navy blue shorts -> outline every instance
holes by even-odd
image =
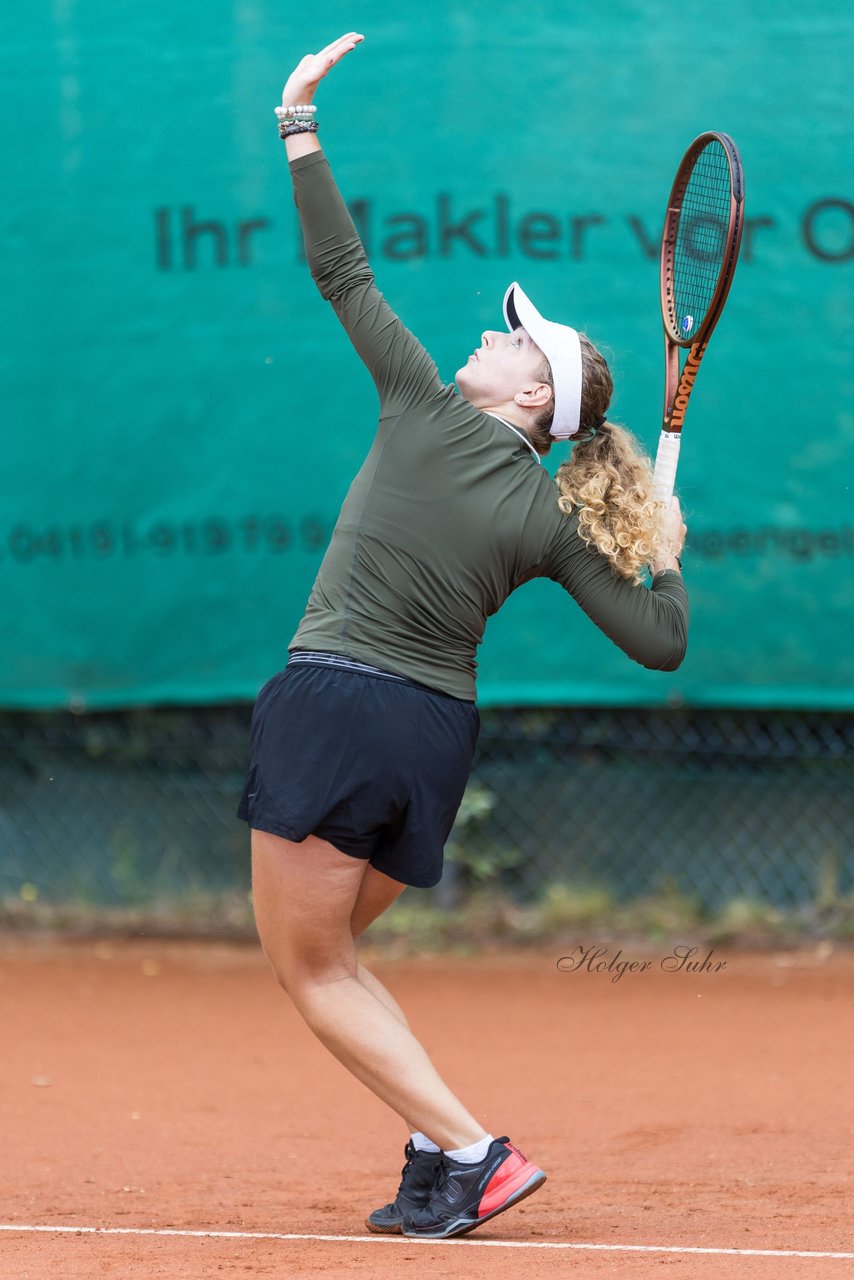
[[[350,856],[366,859],[381,872],[407,885],[430,888],[441,879],[444,848],[468,781],[479,728],[476,704],[448,696],[384,672],[373,674],[336,665],[332,654],[316,664],[302,655],[264,685],[257,698],[251,721],[249,770],[237,816],[255,828],[298,842],[314,834]]]

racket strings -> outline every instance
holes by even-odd
[[[687,340],[700,328],[712,302],[721,273],[728,244],[731,208],[731,177],[729,161],[724,146],[716,139],[707,144],[698,155],[684,191],[673,253],[672,280],[673,321],[680,336]]]

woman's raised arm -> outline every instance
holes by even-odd
[[[318,53],[302,58],[284,87],[280,132],[285,138],[295,198],[302,227],[307,262],[321,295],[331,303],[356,350],[372,377],[379,392],[382,416],[396,416],[443,390],[436,366],[426,351],[390,308],[378,290],[360,238],[315,135],[316,124],[310,106],[319,81],[364,38],[355,32],[340,38]]]

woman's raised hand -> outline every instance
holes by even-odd
[[[675,566],[670,562],[679,560],[687,533],[679,501],[674,494],[662,509],[659,529],[661,544],[660,557],[650,563],[650,568],[653,574]]]
[[[674,495],[670,499],[662,515],[662,535],[664,540],[674,556],[680,556],[687,534],[687,528],[684,522],[680,504],[678,498]]]
[[[288,79],[283,91],[282,106],[311,103],[318,84],[342,58],[364,40],[364,35],[352,32],[339,38],[315,54],[309,54],[303,57]]]

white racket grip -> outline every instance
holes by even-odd
[[[654,469],[654,481],[655,497],[662,502],[668,502],[673,494],[680,450],[681,433],[662,431],[660,437]]]

